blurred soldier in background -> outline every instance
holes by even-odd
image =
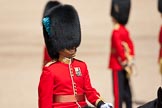
[[[43,13],[43,19],[46,13],[47,14],[50,9],[57,6],[61,4],[60,2],[56,1],[48,1],[45,6]],[[44,47],[43,60],[43,66],[50,61],[51,61],[51,59],[49,55],[46,47]]]
[[[158,39],[160,47],[159,56],[158,61],[160,68],[160,72],[162,76],[162,25],[160,28],[159,38]],[[158,11],[160,12],[161,18],[162,16],[162,0],[158,0]]]
[[[132,95],[130,86],[129,82],[130,78],[130,76],[132,73],[132,68],[134,60],[134,46],[128,31],[126,27],[125,27],[128,21],[129,17],[130,9],[131,5],[131,1],[129,0],[112,0],[111,9],[111,13],[112,21],[114,25],[114,30],[113,28],[111,39],[111,49],[109,61],[109,65],[108,67],[112,70],[113,84],[114,102],[114,108],[122,108],[122,103],[125,102],[126,106],[126,108],[132,108]]]

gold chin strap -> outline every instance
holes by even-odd
[[[59,61],[64,63],[67,64],[71,64],[72,60],[72,58],[62,57],[58,59],[60,60]]]

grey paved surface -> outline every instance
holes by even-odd
[[[0,108],[37,108],[37,87],[41,71],[42,60],[43,52],[43,41],[40,21],[42,13],[46,0],[14,0],[10,1],[6,0],[1,0],[0,3],[0,61]],[[78,49],[77,57],[87,62],[93,86],[100,92],[105,101],[109,102],[113,102],[111,74],[110,70],[107,69],[109,49],[109,41],[112,29],[112,25],[111,20],[109,16],[110,4],[110,0],[62,0],[63,3],[68,3],[74,5],[77,9],[79,13],[81,22],[82,30],[82,41],[81,45]],[[156,92],[157,88],[161,85],[161,78],[158,71],[157,59],[159,48],[159,46],[157,42],[159,29],[162,22],[159,14],[157,10],[157,5],[155,0],[132,0],[132,8],[129,23],[127,26],[130,32],[135,44],[136,53],[136,57],[137,75],[132,77],[132,82],[133,96],[136,101],[143,101],[145,102],[154,99],[156,96]],[[134,108],[135,108],[139,105],[134,104]]]

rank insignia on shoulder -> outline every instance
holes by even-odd
[[[74,68],[76,75],[77,76],[82,76],[81,70],[80,67],[76,67]]]

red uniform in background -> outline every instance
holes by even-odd
[[[162,27],[161,25],[159,36],[159,40],[160,48],[158,60],[160,68],[160,72],[162,76]],[[162,19],[162,0],[158,0],[158,10],[161,16]]]
[[[84,62],[74,59],[73,60],[71,64],[68,64],[58,61],[48,66],[43,67],[43,71],[40,79],[39,88],[39,108],[78,108],[78,104],[77,106],[78,103],[81,107],[86,106],[85,97],[89,100],[88,101],[95,105],[96,101],[98,100],[100,95],[99,94],[94,88],[92,88],[90,80],[89,75],[86,64]],[[59,96],[59,98],[67,95],[72,96],[77,95],[75,96],[79,96],[83,99],[78,99],[80,100],[79,102],[75,102],[75,101],[70,102],[71,99],[70,98],[67,100],[57,100],[57,96]],[[60,102],[63,101],[65,102]]]
[[[124,26],[120,24],[120,26],[118,23],[118,27],[113,30],[111,40],[111,49],[109,61],[109,66],[108,66],[112,71],[113,79],[113,83],[114,101],[114,108],[122,108],[122,102],[125,102],[127,107],[128,108],[132,108],[132,97],[129,82],[129,78],[127,76],[128,72],[125,70],[124,65],[128,64],[128,58],[125,52],[125,46],[122,44],[125,43],[129,49],[129,58],[133,58],[134,54],[134,47],[131,38],[130,38],[128,30]]]
[[[44,51],[43,60],[43,66],[50,61],[51,61],[51,59],[49,55],[46,47],[44,47]]]
[[[120,65],[127,60],[127,58],[125,54],[125,50],[122,44],[123,42],[127,43],[130,50],[130,54],[133,58],[134,54],[134,48],[131,38],[130,38],[128,30],[124,27],[126,26],[121,25],[120,24],[118,29],[114,29],[112,33],[111,42],[111,51],[109,64],[109,68],[110,68],[114,70],[120,70],[124,68]]]
[[[159,41],[158,39],[160,47],[159,56],[159,62],[162,57],[162,27],[161,25],[159,36]]]
[[[158,60],[160,67],[160,72],[162,75],[162,27],[161,25],[159,36],[159,41],[158,39],[160,47]]]

